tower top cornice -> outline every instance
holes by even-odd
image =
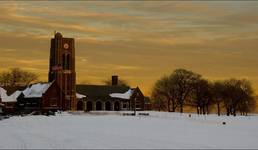
[[[62,39],[62,34],[59,32],[55,32],[55,36],[56,38],[61,37]]]

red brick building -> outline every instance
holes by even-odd
[[[66,38],[62,36],[62,34],[57,32],[51,40],[49,66],[48,83],[41,83],[33,84],[27,87],[23,87],[23,90],[19,91],[15,97],[15,101],[4,102],[0,101],[2,105],[7,112],[14,111],[28,113],[35,111],[44,112],[62,110],[83,110],[87,111],[92,110],[132,110],[136,107],[137,110],[145,110],[146,107],[145,98],[139,87],[133,88],[118,85],[118,76],[112,76],[112,85],[76,85],[75,58],[75,43],[73,38]],[[78,93],[75,93],[77,89]]]
[[[57,85],[60,89],[60,93],[59,93],[61,100],[61,106],[62,110],[76,110],[77,101],[76,100],[76,83],[75,62],[75,43],[73,38],[64,38],[61,33],[55,33],[55,37],[51,39],[50,57],[49,70],[49,76],[48,81],[52,83],[55,79]]]
[[[135,87],[137,88],[132,88],[127,86],[123,86],[118,84],[118,77],[113,75],[112,80],[112,84],[110,85],[86,85],[80,84],[76,86],[77,92],[83,94],[87,96],[84,100],[84,110],[87,111],[96,110],[103,111],[103,110],[107,111],[134,110],[135,106],[137,110],[145,110],[145,98],[143,94],[140,89],[141,88]]]

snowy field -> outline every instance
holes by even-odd
[[[151,116],[122,116],[122,112],[93,112],[91,113],[78,113],[74,114],[66,113],[59,114],[55,116],[36,116],[14,117],[0,121],[0,148],[17,148],[21,149],[32,148],[57,148],[59,149],[70,148],[151,148],[155,149],[160,148],[233,148],[240,148],[244,149],[249,148],[258,148],[258,116],[252,116],[242,117],[244,116],[230,117],[225,116],[217,117],[216,115],[202,116],[185,114],[160,112],[149,112]],[[225,121],[226,125],[221,124]]]

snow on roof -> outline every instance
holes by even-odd
[[[25,98],[30,98],[35,97],[33,98],[41,97],[42,97],[42,96],[47,90],[51,85],[53,83],[36,83],[38,84],[34,84],[31,86],[26,88],[23,92]]]
[[[42,97],[42,94],[44,94],[48,88],[49,88],[52,83],[47,83],[41,84],[43,83],[39,83],[35,84],[31,85],[33,86],[28,87],[23,91],[19,91],[19,90],[14,92],[14,93],[9,96],[7,95],[7,91],[1,87],[0,88],[0,97],[2,100],[2,102],[17,102],[17,99],[20,94],[23,93],[25,98],[38,97]]]
[[[87,96],[77,93],[76,94],[76,98],[82,99],[80,98],[85,98]]]
[[[131,89],[130,88],[127,92],[123,93],[114,93],[108,94],[113,98],[117,98],[126,99],[130,99],[131,95],[133,94],[133,90]]]
[[[16,102],[18,97],[19,97],[22,92],[22,91],[17,90],[17,92],[16,90],[13,94],[8,97],[12,98],[10,99]]]
[[[6,93],[7,91],[1,87],[0,88],[0,95],[1,99],[5,94],[6,96]]]
[[[7,91],[1,87],[0,88],[0,97],[2,100],[3,101],[8,97],[6,93]]]
[[[7,91],[1,87],[0,88],[0,96],[2,100],[2,102],[17,102],[17,98],[21,93],[21,91],[17,91],[13,93],[13,94],[9,96],[7,95]]]

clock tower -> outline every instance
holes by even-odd
[[[63,110],[76,110],[76,82],[75,61],[75,53],[74,38],[64,38],[61,33],[57,32],[58,33],[55,32],[54,38],[51,39],[50,56],[49,70],[49,74],[48,78],[49,82],[56,80],[57,84],[60,89],[61,104],[60,109]]]

